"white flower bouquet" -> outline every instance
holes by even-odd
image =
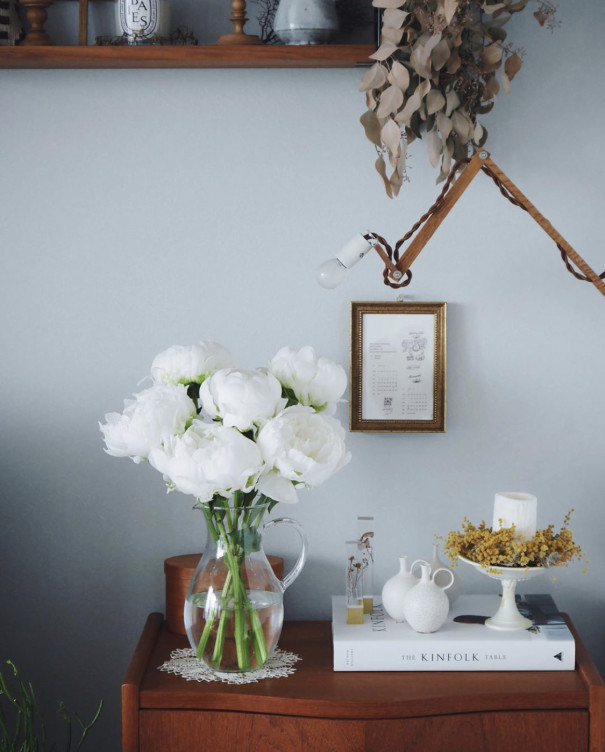
[[[279,502],[296,503],[299,489],[317,487],[349,462],[343,426],[333,416],[336,404],[346,390],[347,380],[343,367],[316,354],[310,346],[295,350],[285,347],[279,350],[264,369],[250,370],[234,368],[229,352],[217,343],[205,341],[193,346],[174,346],[156,356],[150,369],[153,385],[126,401],[123,413],[108,413],[101,427],[108,455],[131,458],[135,463],[146,461],[163,475],[169,491],[176,490],[193,496],[204,513],[213,542],[221,544],[228,572],[221,596],[221,604],[230,603],[230,609],[205,609],[204,622],[195,638],[198,657],[219,668],[229,619],[236,624],[234,636],[239,671],[262,665],[269,656],[262,626],[246,594],[242,568],[245,557],[259,545],[258,528],[264,514]],[[211,634],[215,636],[209,659],[205,659]]]

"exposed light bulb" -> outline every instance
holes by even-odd
[[[342,283],[347,271],[347,269],[338,258],[332,258],[322,263],[318,268],[316,274],[317,280],[320,285],[327,289],[333,289]]]
[[[339,252],[336,257],[329,260],[321,264],[317,271],[317,281],[323,287],[329,289],[333,289],[339,285],[343,280],[348,269],[355,265],[374,245],[374,241],[369,240],[360,233],[353,237]]]

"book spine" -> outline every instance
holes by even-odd
[[[425,646],[399,644],[383,645],[349,641],[334,641],[334,671],[341,671],[547,671],[573,670],[575,666],[575,646],[573,641],[548,640],[542,643],[520,646],[498,643],[481,643],[477,649],[468,645],[456,647],[435,642]]]

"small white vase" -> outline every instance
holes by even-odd
[[[403,613],[403,601],[408,591],[418,583],[418,578],[413,574],[411,570],[418,562],[414,562],[411,568],[407,568],[407,555],[401,555],[399,558],[399,572],[384,583],[382,591],[382,603],[385,610],[389,616],[397,622],[402,622],[406,620]]]
[[[273,26],[274,32],[283,43],[291,45],[326,44],[338,27],[338,20],[334,0],[280,0],[275,16]]]
[[[449,571],[454,579],[451,585],[447,588],[446,593],[450,603],[453,604],[460,594],[460,590],[458,578],[454,574],[453,570],[442,561],[439,556],[437,544],[433,544],[433,552],[430,564],[432,573],[436,573],[441,569]],[[450,578],[446,571],[433,575],[434,582],[439,586],[444,587],[450,582]]]
[[[431,578],[431,567],[425,563],[420,563],[421,573],[420,581],[407,592],[403,604],[403,613],[406,620],[415,631],[422,633],[429,633],[437,631],[444,624],[449,612],[449,602],[445,590],[453,584],[453,575],[450,570],[440,569],[433,573],[433,578]],[[450,583],[443,587],[436,584],[434,577],[441,572],[448,572],[451,579]]]

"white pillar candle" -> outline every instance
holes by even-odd
[[[536,531],[537,523],[537,497],[528,493],[514,492],[495,493],[493,521],[492,529],[494,532],[502,528],[509,528],[515,524],[515,538],[523,538],[528,539],[533,537]]]

